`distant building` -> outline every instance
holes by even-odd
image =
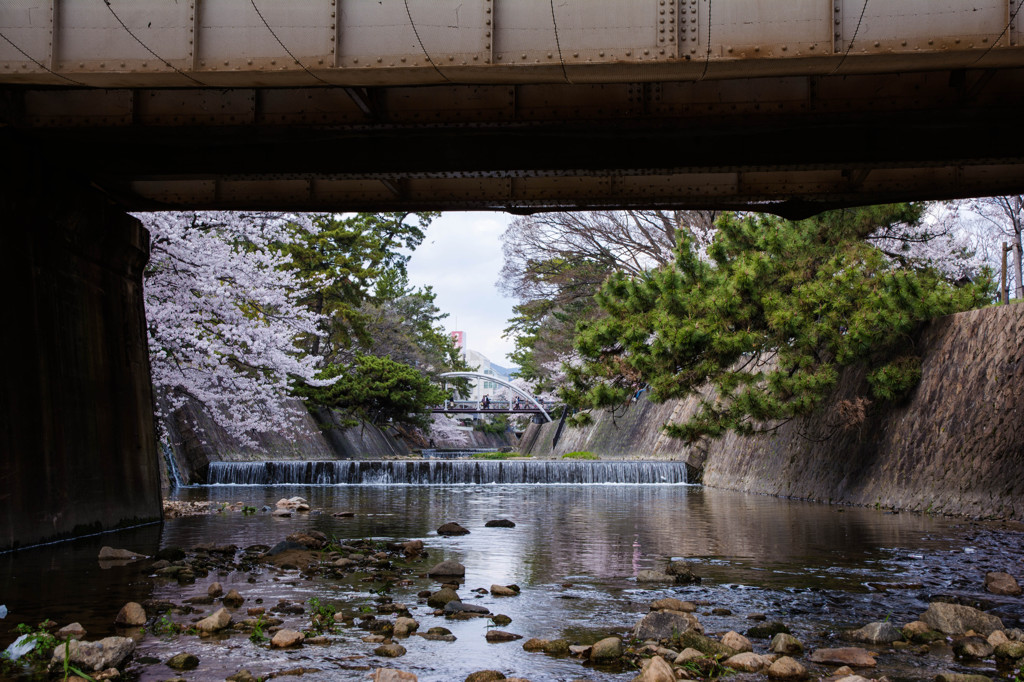
[[[464,332],[450,332],[453,340],[472,371],[478,372],[506,382],[510,381],[510,375],[516,368],[507,368],[495,363],[478,351],[468,349]],[[512,391],[494,381],[482,380],[471,380],[472,391],[468,399],[478,401],[486,395],[493,400],[509,398]]]

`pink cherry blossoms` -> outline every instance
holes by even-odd
[[[294,401],[285,401],[291,376],[315,385],[316,357],[306,356],[296,344],[300,338],[318,335],[319,317],[298,303],[300,284],[292,271],[285,268],[291,260],[274,245],[288,240],[291,229],[315,230],[310,216],[297,214],[209,212],[139,214],[151,235],[151,259],[145,275],[145,295],[153,387],[174,411],[190,397],[202,403],[217,423],[245,444],[254,444],[248,433],[289,429],[298,415]],[[158,421],[170,415],[157,413]]]

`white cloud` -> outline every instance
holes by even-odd
[[[449,212],[434,221],[427,230],[424,242],[413,254],[408,266],[410,282],[417,286],[432,285],[437,295],[436,304],[450,316],[444,320],[444,327],[450,331],[460,330],[465,332],[467,345],[499,364],[508,365],[507,354],[513,350],[513,343],[500,337],[512,313],[513,301],[502,296],[495,286],[502,264],[500,236],[512,218],[509,214],[493,212]]]

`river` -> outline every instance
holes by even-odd
[[[202,596],[213,580],[240,591],[249,606],[315,597],[356,611],[373,607],[379,585],[354,580],[308,579],[296,571],[235,572],[201,577],[192,585],[152,578],[137,565],[101,567],[95,558],[101,545],[112,545],[151,555],[164,546],[190,548],[200,544],[273,545],[295,531],[314,529],[336,539],[423,540],[430,554],[406,585],[397,585],[389,596],[410,606],[422,632],[432,626],[447,626],[458,639],[451,643],[412,637],[401,641],[409,653],[396,660],[376,658],[363,630],[348,628],[329,645],[308,645],[289,653],[252,645],[243,633],[223,641],[141,636],[136,657],[152,663],[131,665],[131,679],[164,680],[178,675],[159,662],[180,651],[195,653],[202,663],[186,679],[222,679],[243,667],[258,675],[299,666],[322,671],[303,675],[302,680],[366,680],[374,667],[396,667],[416,673],[422,681],[461,680],[472,671],[491,668],[533,680],[630,680],[635,672],[591,669],[577,660],[524,652],[520,642],[488,644],[486,620],[446,621],[417,599],[417,592],[438,586],[421,575],[441,559],[455,559],[467,567],[460,596],[513,619],[503,630],[525,636],[589,643],[608,634],[625,634],[659,597],[672,596],[704,604],[697,614],[707,633],[748,630],[754,613],[787,623],[806,647],[841,646],[840,632],[886,618],[899,625],[916,619],[936,596],[992,607],[1008,627],[1020,627],[1024,614],[1020,598],[994,597],[983,592],[984,572],[1007,570],[1021,578],[1024,534],[1016,528],[926,515],[824,505],[707,489],[683,484],[465,485],[373,485],[199,486],[175,490],[171,499],[244,503],[258,509],[294,495],[306,498],[314,511],[281,518],[262,511],[248,516],[235,511],[169,520],[165,523],[0,555],[0,601],[10,612],[0,624],[0,647],[14,639],[13,625],[50,618],[62,625],[78,620],[94,638],[113,634],[113,619],[124,602]],[[882,648],[875,676],[885,673],[892,680],[932,679],[937,669],[992,673],[992,664],[959,664],[943,646],[923,657]],[[686,586],[637,584],[638,571],[663,567],[671,557],[692,562],[702,584]],[[515,583],[522,589],[517,597],[478,596],[471,590]],[[439,537],[435,529],[452,520],[472,531],[467,536]],[[286,626],[300,629],[309,625],[309,615],[286,617]],[[485,521],[500,518],[515,521],[515,528],[486,528]],[[767,642],[755,640],[755,650],[764,652]],[[355,515],[343,518],[331,515],[344,510]]]

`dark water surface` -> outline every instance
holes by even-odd
[[[52,618],[62,625],[79,620],[94,639],[114,633],[112,620],[124,602],[155,598],[176,601],[204,594],[215,580],[247,597],[241,614],[259,598],[268,609],[282,599],[338,601],[349,612],[374,603],[373,583],[302,578],[298,571],[212,574],[189,586],[151,578],[134,566],[102,568],[95,559],[101,545],[121,547],[151,555],[162,547],[202,544],[272,545],[297,530],[315,529],[340,539],[422,539],[430,553],[419,574],[441,559],[454,559],[467,566],[461,597],[513,618],[503,629],[526,637],[565,638],[581,643],[629,631],[653,599],[668,596],[709,602],[697,614],[708,633],[748,630],[752,612],[786,622],[807,647],[842,646],[839,632],[885,618],[899,625],[916,619],[936,594],[983,601],[1010,627],[1021,627],[1021,599],[988,596],[981,585],[986,571],[1006,570],[1022,578],[1022,531],[986,524],[914,514],[821,505],[679,485],[555,485],[369,486],[209,486],[176,490],[174,499],[241,502],[258,508],[295,495],[306,497],[315,512],[286,518],[228,513],[169,520],[164,524],[0,555],[0,600],[11,612],[0,624],[0,647],[14,639],[14,624]],[[492,668],[534,680],[629,680],[636,673],[590,669],[573,659],[523,652],[521,642],[487,644],[487,620],[445,621],[416,599],[416,591],[438,587],[434,582],[414,576],[411,584],[390,592],[395,601],[409,605],[423,632],[433,626],[446,626],[459,638],[453,644],[412,637],[401,641],[409,653],[397,660],[375,658],[372,645],[359,640],[367,632],[350,627],[331,645],[308,645],[293,653],[256,647],[241,633],[223,641],[143,636],[136,654],[164,660],[183,650],[200,656],[200,668],[180,675],[189,680],[221,679],[244,667],[259,675],[300,666],[322,670],[294,680],[366,680],[374,667],[397,667],[415,672],[421,680],[462,680],[471,671]],[[985,663],[971,667],[953,663],[951,652],[942,648],[922,658],[882,648],[875,676],[886,673],[894,680],[932,679],[938,669],[994,673]],[[637,585],[637,571],[663,567],[669,558],[692,560],[704,583],[686,587]],[[477,597],[471,589],[517,583],[523,592],[513,598]],[[160,664],[133,667],[139,680],[164,680],[180,674]],[[434,529],[450,520],[464,525],[471,535],[439,538]],[[498,517],[514,520],[516,528],[484,528],[485,521]],[[286,628],[307,629],[309,615],[286,617]],[[755,651],[764,653],[768,641],[755,639]],[[337,511],[355,511],[353,518],[331,517]]]

